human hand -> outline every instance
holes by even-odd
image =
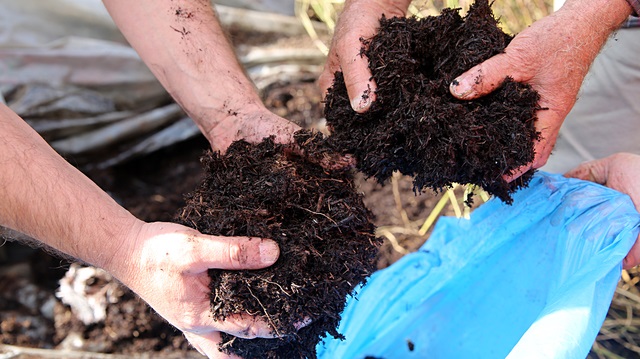
[[[545,164],[555,144],[559,130],[564,119],[575,103],[579,89],[590,65],[609,35],[630,14],[630,8],[624,0],[611,1],[602,3],[600,0],[574,1],[569,0],[559,11],[536,22],[513,39],[504,52],[472,68],[454,80],[450,87],[451,94],[460,99],[469,100],[486,95],[499,87],[507,76],[511,76],[515,81],[529,84],[540,93],[540,107],[544,109],[538,112],[537,130],[541,132],[541,139],[534,145],[535,157],[533,162],[520,168],[508,180],[513,180],[532,168],[539,168]]]
[[[215,268],[232,270],[264,268],[274,263],[279,255],[279,248],[275,242],[265,239],[241,237],[221,237],[204,235],[190,228],[171,223],[141,223],[132,230],[131,240],[125,244],[119,258],[115,258],[105,268],[135,292],[171,324],[183,332],[188,341],[201,353],[210,358],[234,358],[220,352],[217,347],[221,340],[220,332],[225,332],[241,338],[270,338],[274,336],[266,323],[248,316],[227,317],[224,321],[216,321],[211,315],[208,269]]]
[[[301,128],[298,125],[274,114],[261,105],[247,105],[243,109],[236,111],[226,111],[221,119],[209,128],[201,128],[203,133],[210,143],[213,149],[223,152],[230,146],[232,142],[242,139],[252,143],[259,143],[266,137],[275,136],[275,142],[284,144],[293,142],[293,134]],[[198,121],[204,123],[207,121]]]
[[[378,31],[379,20],[383,14],[388,18],[396,16],[404,17],[411,0],[352,0],[346,2],[335,29],[331,47],[324,69],[318,80],[320,88],[325,93],[332,86],[335,72],[341,70],[344,74],[345,82],[352,108],[357,112],[362,113],[367,111],[374,100],[376,86],[368,66],[368,61],[361,52],[363,45],[361,40],[370,38]]]
[[[583,163],[565,174],[565,176],[595,182],[618,191],[626,194],[630,196],[637,210],[640,212],[640,184],[637,179],[640,178],[640,155],[625,153],[619,153],[602,159]],[[628,269],[640,264],[640,236],[623,262],[623,268]]]
[[[232,142],[243,138],[250,142],[259,142],[265,137],[274,135],[277,142],[290,142],[292,133],[299,128],[286,120],[270,113],[263,105],[253,83],[246,75],[217,18],[213,5],[209,1],[177,2],[170,0],[104,0],[105,6],[121,31],[163,86],[194,121],[211,144],[213,149],[224,152]]]

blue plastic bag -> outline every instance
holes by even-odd
[[[380,358],[585,358],[605,318],[621,272],[621,263],[638,236],[640,217],[628,196],[592,183],[538,172],[528,188],[516,192],[513,206],[508,206],[497,200],[491,200],[473,212],[470,219],[441,218],[430,238],[417,252],[407,255],[388,268],[374,273],[367,285],[357,290],[356,298],[350,298],[338,330],[347,337],[345,341],[329,338],[317,345],[318,356],[323,359]]]

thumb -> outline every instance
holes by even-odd
[[[488,94],[492,92],[502,85],[506,77],[510,76],[512,72],[509,57],[505,54],[499,54],[475,66],[452,81],[449,88],[452,95],[457,98],[463,100],[471,100]]]
[[[277,243],[269,239],[250,237],[236,237],[204,236],[199,244],[200,248],[196,251],[191,270],[197,272],[203,272],[211,268],[231,270],[252,269],[259,269],[267,267],[275,263],[279,257],[280,251]]]
[[[345,82],[352,109],[359,113],[364,113],[369,109],[373,101],[375,101],[375,93],[376,85],[372,78],[371,72],[368,68],[368,58],[358,55],[352,60],[342,64],[343,71],[345,78]]]
[[[184,336],[193,347],[201,354],[205,356],[209,359],[242,359],[234,354],[227,354],[220,351],[219,345],[222,341],[220,332],[209,333],[201,335],[184,332]]]
[[[640,264],[640,235],[636,240],[630,251],[624,259],[623,262],[623,268],[626,269],[630,269]]]

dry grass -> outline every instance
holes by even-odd
[[[500,18],[502,28],[506,32],[513,34],[520,32],[536,20],[541,18],[550,13],[553,4],[551,0],[495,0],[493,4],[494,13]],[[412,13],[420,16],[434,15],[438,15],[442,9],[446,7],[462,9],[463,14],[473,2],[472,0],[416,0],[412,4],[410,9]]]
[[[473,191],[473,200],[476,205],[486,202],[489,198],[488,194],[472,186],[468,186],[455,184],[452,188],[438,194],[428,190],[417,197],[410,188],[412,187],[412,181],[408,176],[403,176],[396,172],[392,177],[389,185],[393,197],[394,211],[393,218],[379,218],[376,234],[385,239],[378,265],[383,268],[391,264],[404,255],[417,250],[427,240],[439,216],[453,216],[457,218],[469,218],[472,209],[464,203],[468,195]],[[410,215],[416,212],[416,208],[409,208],[408,202],[414,202],[414,207],[417,200],[428,210],[421,210],[418,215]]]
[[[640,357],[640,291],[638,287],[640,280],[640,269],[636,267],[628,271],[623,271],[621,279],[618,286],[606,319],[594,344],[591,352],[588,358],[609,359],[617,359],[636,358]]]
[[[495,0],[493,6],[495,14],[500,19],[503,30],[508,33],[515,34],[521,31],[535,21],[552,12],[553,0]],[[345,0],[295,0],[295,13],[305,27],[310,36],[318,48],[326,54],[328,53],[328,44],[326,39],[320,38],[312,24],[314,20],[324,23],[331,33],[333,31],[338,15],[342,8]],[[463,15],[474,0],[414,0],[409,9],[409,14],[421,17],[438,15],[443,8],[460,8]]]

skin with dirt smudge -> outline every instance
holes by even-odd
[[[275,134],[277,143],[289,143],[298,126],[268,111],[263,104],[252,83],[245,74],[216,17],[214,10],[209,1],[165,0],[148,0],[132,2],[121,0],[106,0],[105,4],[111,15],[127,39],[166,89],[196,123],[211,144],[213,149],[224,151],[235,140],[244,139],[251,142],[259,142],[265,137]]]

